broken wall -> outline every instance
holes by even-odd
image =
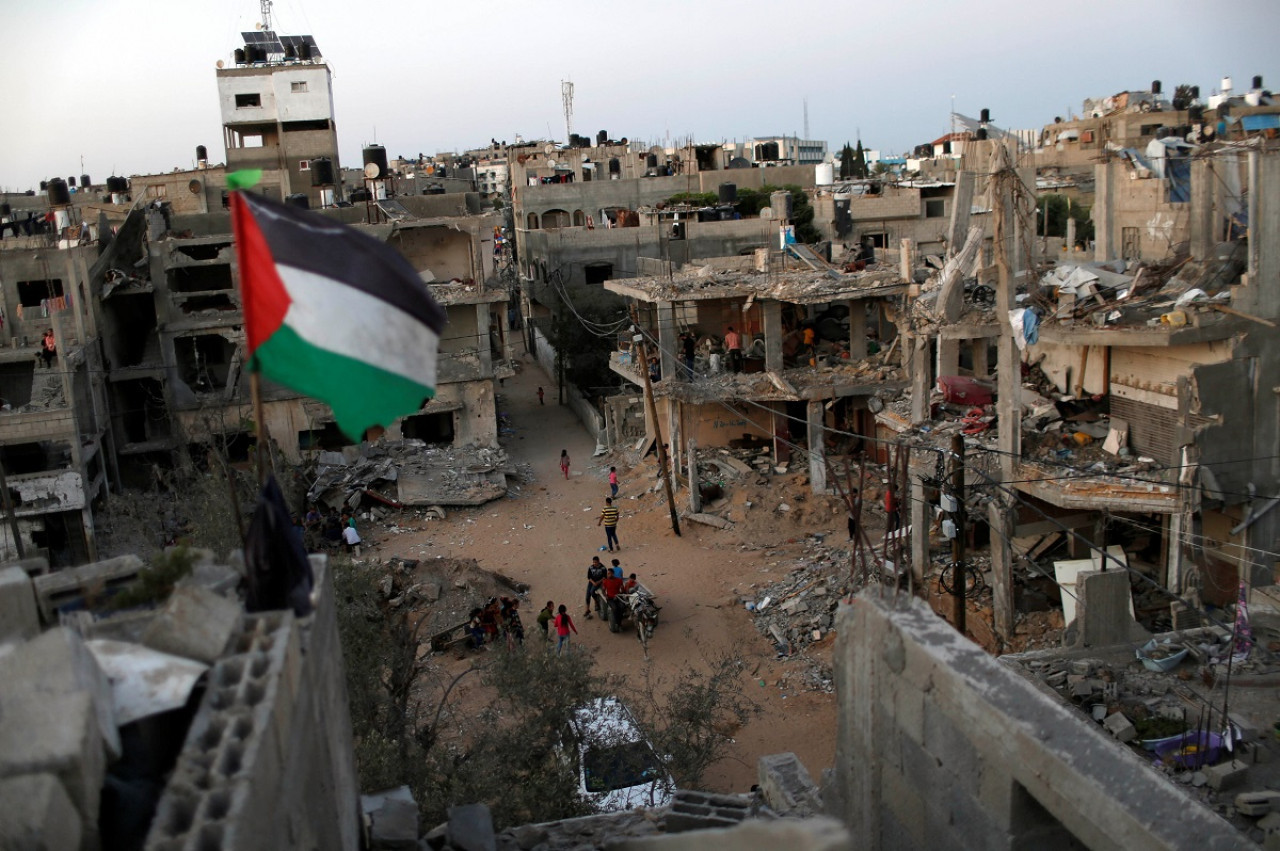
[[[399,251],[424,280],[445,282],[455,278],[465,280],[481,277],[481,272],[477,267],[475,261],[477,254],[474,235],[466,230],[450,227],[410,227],[397,229],[389,243]]]
[[[1234,829],[1155,774],[1135,756],[1071,710],[1041,692],[958,633],[917,599],[871,588],[837,610],[835,660],[839,728],[834,775],[822,794],[829,810],[859,834],[866,848],[1017,848],[1172,849],[1188,847],[1192,836],[1196,847],[1246,848],[1248,842]]]

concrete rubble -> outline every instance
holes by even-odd
[[[12,632],[0,649],[0,795],[0,848],[139,848],[143,849],[285,847],[306,834],[297,845],[334,850],[356,846],[355,778],[345,691],[325,557],[312,557],[318,609],[302,622],[287,612],[246,613],[227,574],[240,576],[232,566],[213,564],[210,552],[191,551],[196,564],[168,598],[117,612],[110,599],[150,569],[135,558],[117,559],[27,579],[24,590],[7,569],[2,594],[24,598],[29,615],[39,590],[44,631],[32,636]],[[282,829],[295,833],[286,843]]]
[[[316,480],[307,493],[307,501],[335,509],[358,507],[366,495],[376,502],[394,508],[432,506],[475,506],[501,498],[508,493],[507,477],[518,478],[521,474],[502,449],[482,447],[463,448],[431,445],[419,440],[402,440],[346,447],[340,452],[324,452],[319,454]]]

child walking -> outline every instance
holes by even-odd
[[[570,459],[566,449],[563,449],[560,457],[560,467],[564,475],[565,479],[569,478]]]
[[[555,623],[558,639],[556,652],[559,656],[570,643],[570,632],[577,634],[577,630],[569,614],[565,605],[561,604],[558,608],[558,613],[555,619]]]

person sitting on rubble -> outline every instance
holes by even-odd
[[[490,599],[480,612],[480,624],[487,640],[494,640],[499,634],[500,603],[496,597]]]
[[[473,648],[478,649],[484,645],[485,641],[485,631],[483,627],[481,618],[482,610],[479,608],[473,608],[470,612],[468,626],[468,632],[470,636]]]
[[[323,533],[324,541],[329,545],[336,546],[342,542],[343,538],[343,527],[336,512],[331,509],[325,519],[323,529]]]

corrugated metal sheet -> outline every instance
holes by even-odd
[[[1130,424],[1130,445],[1134,451],[1153,458],[1162,463],[1169,464],[1179,464],[1178,434],[1180,419],[1178,411],[1113,395],[1110,401],[1110,409],[1113,417],[1124,420]],[[1212,419],[1194,414],[1189,416],[1188,423],[1193,428],[1213,423]]]

